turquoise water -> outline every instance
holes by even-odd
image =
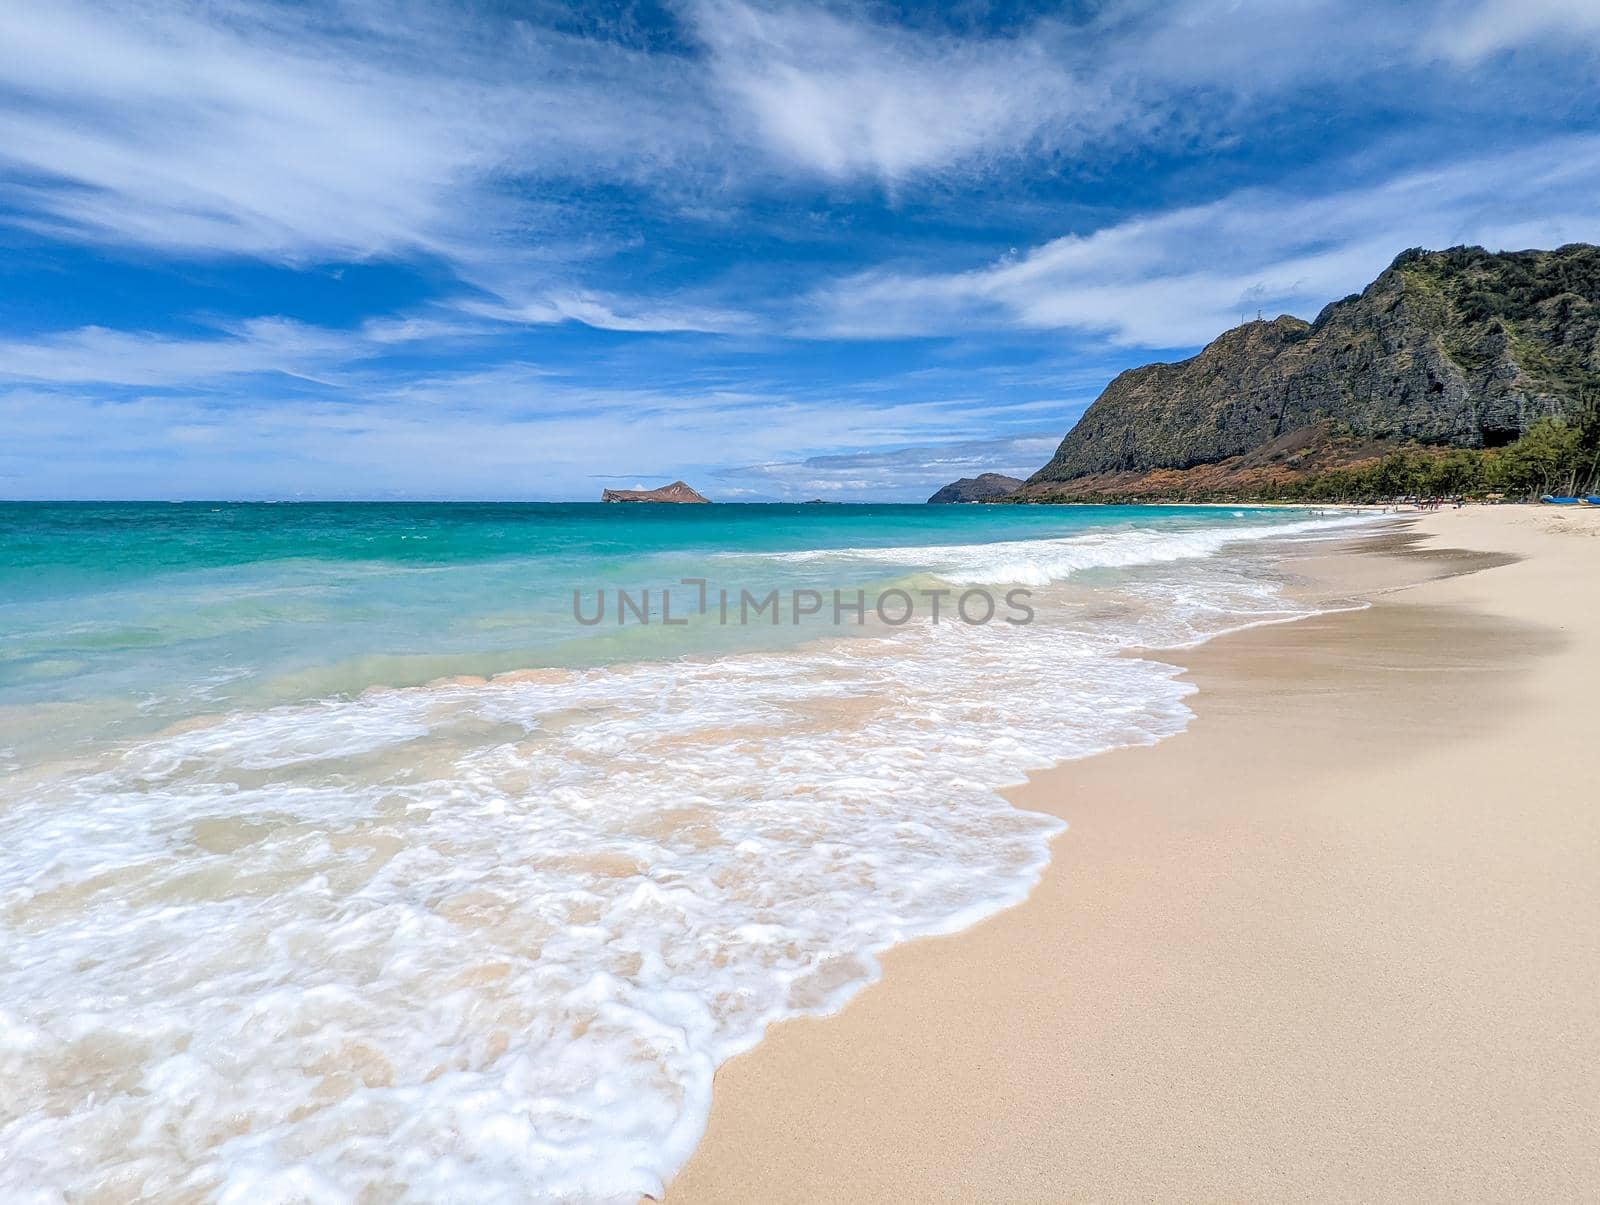
[[[660,1193],[701,1137],[716,1068],[784,1018],[832,1012],[878,975],[878,955],[900,941],[961,929],[1025,897],[1046,863],[1059,819],[1014,808],[998,790],[1055,761],[1170,737],[1190,718],[1178,669],[1144,652],[1311,612],[1280,590],[1279,539],[1319,538],[1325,526],[1298,513],[1217,509],[768,506],[63,504],[0,506],[0,1151],[0,1198],[134,1199],[631,1202]],[[934,621],[730,623],[709,612],[684,625],[575,621],[571,594],[659,591],[689,576],[735,591],[1030,591],[1034,623]]]
[[[574,622],[574,590],[586,615],[621,588],[635,595],[693,577],[762,594],[771,589],[879,587],[915,575],[915,554],[780,559],[786,553],[985,545],[1113,532],[1210,530],[1297,518],[1291,513],[1171,507],[975,507],[790,505],[624,506],[593,504],[367,504],[64,503],[0,505],[0,713],[14,716],[11,748],[139,735],[190,715],[355,692],[369,686],[417,684],[450,674],[486,675],[525,667],[599,664],[783,643],[809,634],[817,625],[678,626]]]

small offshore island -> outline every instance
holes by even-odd
[[[601,501],[607,503],[658,503],[681,504],[709,504],[710,500],[682,481],[678,480],[659,488],[640,490],[624,490],[604,489]]]

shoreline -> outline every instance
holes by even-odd
[[[929,1199],[1325,1198],[1572,1197],[1600,1178],[1600,910],[1591,862],[1600,827],[1579,795],[1584,695],[1600,662],[1600,628],[1580,600],[1599,596],[1600,526],[1588,516],[1514,507],[1406,515],[1414,534],[1296,560],[1322,590],[1367,598],[1369,608],[1244,629],[1189,650],[1158,654],[1199,686],[1189,730],[1167,741],[1053,767],[1005,794],[1019,806],[1068,819],[1043,880],[1026,902],[951,937],[915,940],[883,956],[884,976],[833,1017],[787,1021],[717,1072],[711,1120],[697,1153],[668,1189],[668,1202]]]
[[[876,955],[918,934],[949,933],[1025,900],[1049,861],[1054,818],[1014,808],[996,791],[1060,756],[1170,736],[1189,720],[1174,668],[1116,650],[1183,640],[1247,616],[1281,615],[1267,548],[1245,560],[1194,561],[1223,545],[1329,528],[1181,512],[1173,522],[1132,523],[1117,513],[1043,525],[1054,538],[874,547],[866,555],[913,579],[927,564],[1011,582],[1019,570],[1051,584],[1080,567],[1110,571],[1098,588],[1060,591],[1062,623],[915,625],[866,641],[809,642],[788,652],[437,680],[428,685],[216,713],[214,706],[150,741],[102,749],[97,765],[39,767],[7,813],[17,997],[39,1000],[15,1077],[30,1111],[2,1181],[92,1192],[106,1182],[248,1195],[307,1173],[352,1194],[400,1183],[427,1197],[468,1166],[488,1195],[541,1191],[588,1200],[657,1192],[702,1136],[716,1064],[754,1045],[775,1017],[830,1014],[879,973]],[[378,1128],[405,1138],[349,1160],[350,1146]],[[86,1023],[72,1003],[86,997],[129,1002]],[[130,1117],[150,1139],[131,1149],[116,1136]],[[158,618],[207,586],[153,600]],[[810,559],[828,530],[799,532]],[[959,529],[934,516],[919,538]],[[481,1124],[487,1099],[507,1126]]]

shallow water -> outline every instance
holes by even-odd
[[[833,1010],[876,975],[876,953],[906,938],[958,929],[1023,897],[1039,876],[1059,821],[1009,807],[995,790],[1055,761],[1176,733],[1189,716],[1173,668],[1127,650],[1175,645],[1305,611],[1282,595],[1262,541],[1327,530],[1294,514],[1169,509],[718,507],[689,512],[593,507],[219,509],[5,512],[0,705],[11,718],[11,770],[0,798],[0,1146],[3,1195],[44,1188],[71,1199],[376,1200],[631,1200],[661,1187],[699,1139],[716,1064],[755,1042],[772,1019]],[[791,624],[583,627],[572,620],[569,591],[669,585],[684,576],[781,589],[1031,588],[1035,623]]]

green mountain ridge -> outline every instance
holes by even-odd
[[[1114,379],[1020,493],[1031,498],[1071,493],[1131,495],[1147,486],[1183,493],[1185,478],[1204,481],[1209,492],[1236,492],[1381,456],[1389,446],[1424,449],[1494,449],[1511,444],[1545,418],[1575,418],[1600,397],[1600,247],[1573,243],[1551,251],[1490,252],[1478,247],[1405,251],[1362,292],[1328,304],[1311,324],[1289,315],[1234,327],[1187,361],[1133,368]]]

